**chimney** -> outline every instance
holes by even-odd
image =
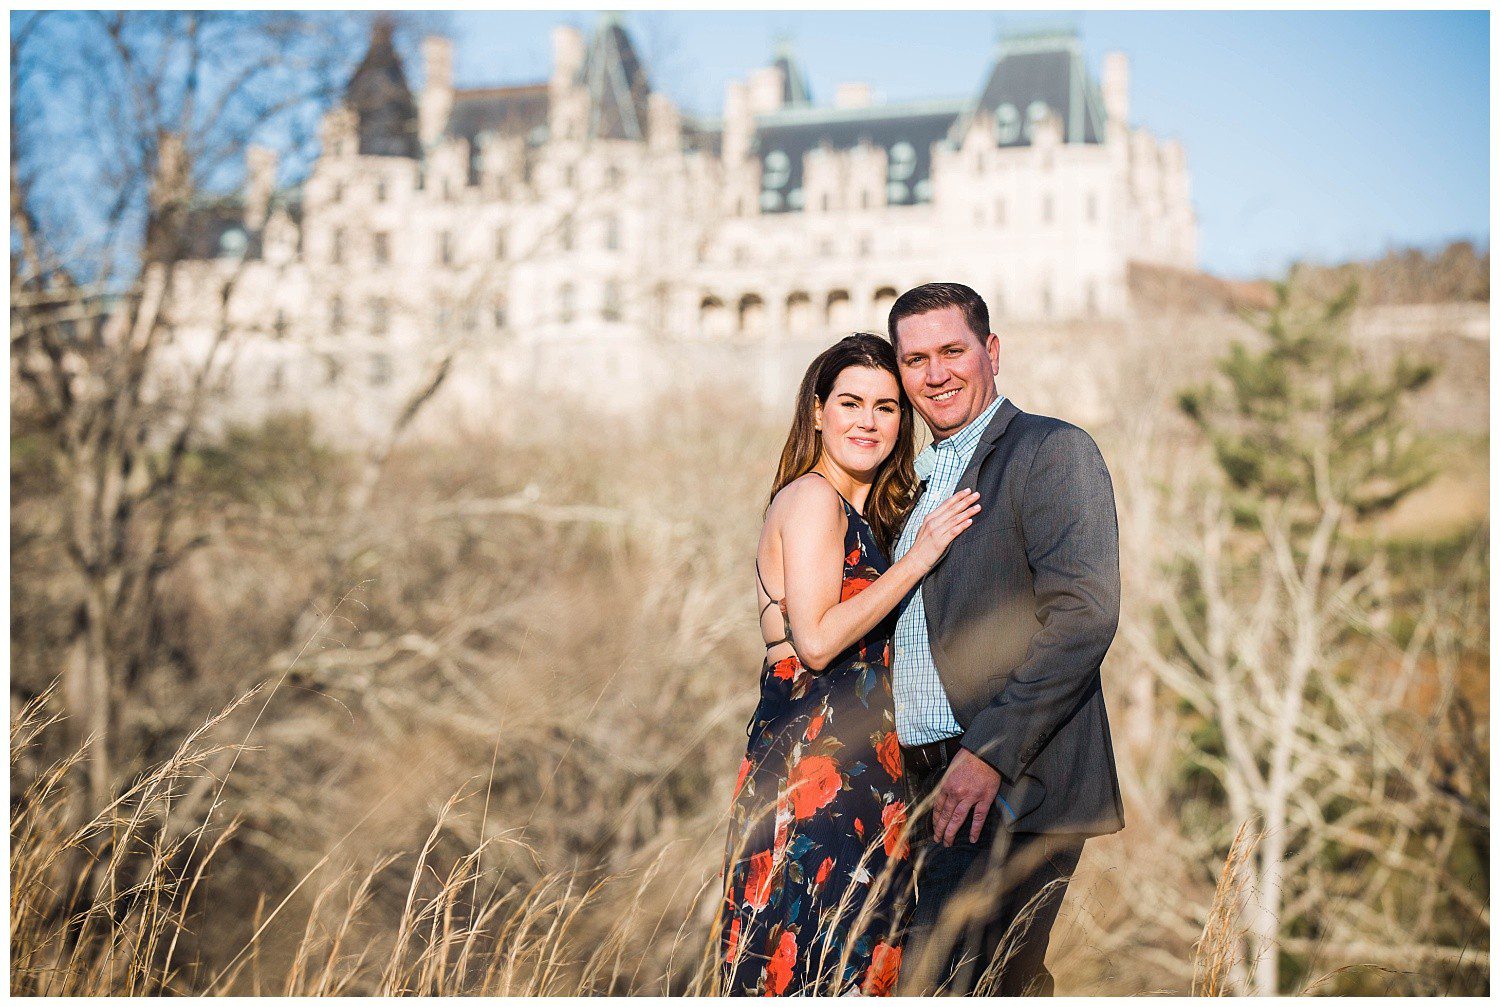
[[[861,82],[845,82],[838,85],[836,89],[834,103],[836,108],[845,109],[868,108],[872,103],[872,92],[869,84]]]
[[[277,156],[274,150],[260,145],[249,145],[246,154],[246,170],[245,225],[251,230],[258,230],[263,227],[268,217],[270,200],[274,189],[277,170]]]
[[[1128,125],[1129,109],[1129,61],[1127,56],[1120,52],[1110,52],[1104,56],[1102,90],[1107,117],[1112,123],[1117,122],[1122,125]]]
[[[750,107],[746,85],[739,81],[730,81],[726,87],[723,120],[722,157],[725,165],[735,165],[742,161],[748,154],[753,129],[753,117]]]
[[[583,36],[576,28],[566,25],[558,25],[553,28],[551,36],[553,61],[553,69],[550,83],[553,94],[571,89],[581,73],[585,57],[585,44]]]
[[[659,92],[653,92],[648,97],[648,140],[650,148],[657,153],[671,153],[681,149],[681,123],[678,111],[667,96]]]
[[[749,85],[749,101],[752,114],[764,114],[779,110],[783,104],[785,81],[781,68],[776,66],[757,68],[750,76]]]
[[[447,125],[453,103],[452,42],[447,37],[427,36],[423,41],[424,84],[419,100],[419,130],[422,146],[428,150],[438,141]]]

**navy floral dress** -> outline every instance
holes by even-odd
[[[749,743],[735,786],[726,852],[722,940],[722,992],[727,995],[843,994],[855,989],[867,995],[889,995],[895,986],[902,953],[901,933],[909,899],[909,850],[905,833],[908,793],[895,729],[890,659],[894,613],[819,673],[810,672],[794,655],[763,665],[760,703],[748,727]],[[889,567],[867,522],[847,500],[841,601],[863,590]],[[778,603],[786,627],[784,599]]]

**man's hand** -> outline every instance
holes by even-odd
[[[934,840],[946,846],[952,846],[955,837],[972,810],[973,818],[970,830],[970,843],[977,843],[983,825],[993,806],[1001,781],[1000,773],[967,749],[960,749],[947,770],[937,790],[933,810]]]

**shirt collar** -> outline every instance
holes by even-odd
[[[1005,401],[1005,396],[999,394],[995,401],[955,434],[927,446],[914,460],[914,469],[919,481],[926,482],[931,478],[937,464],[937,449],[953,450],[961,456],[971,453],[1000,405]]]

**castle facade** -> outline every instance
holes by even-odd
[[[858,328],[879,330],[898,291],[935,278],[965,281],[985,295],[1000,332],[1008,322],[1124,318],[1130,311],[1125,269],[1131,261],[1194,269],[1197,234],[1183,149],[1129,124],[1128,58],[1110,53],[1096,82],[1073,34],[1004,37],[975,92],[949,100],[877,105],[868,85],[842,84],[831,103],[815,103],[791,50],[727,89],[720,119],[694,119],[655,89],[623,22],[606,16],[589,37],[571,27],[554,28],[550,79],[516,86],[460,89],[452,83],[452,42],[435,36],[423,42],[423,85],[413,91],[386,25],[378,25],[341,104],[322,121],[320,156],[300,189],[278,192],[273,154],[251,149],[244,195],[197,209],[179,343],[205,345],[217,325],[228,324],[237,340],[231,413],[244,418],[280,408],[312,407],[338,421],[372,429],[441,370],[445,395],[469,410],[491,409],[511,389],[595,395],[619,406],[692,381],[682,362],[700,373],[792,356],[796,374],[811,354],[792,351]]]

